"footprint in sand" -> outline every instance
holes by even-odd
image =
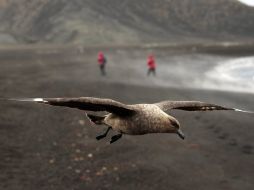
[[[219,139],[226,140],[229,136],[230,135],[226,133],[222,133],[222,134],[218,136]]]
[[[214,129],[216,127],[214,125],[210,125],[209,124],[208,129]]]
[[[218,134],[218,137],[216,138],[223,140],[227,140],[230,136],[229,134],[222,131],[221,128],[219,128],[213,125],[209,125],[208,128],[209,129],[210,129],[216,134]],[[252,145],[245,145],[241,147],[241,152],[244,154],[253,154],[254,148]],[[233,138],[228,140],[228,145],[233,146],[231,147],[235,147],[239,145],[236,139]]]
[[[199,116],[195,116],[195,120],[198,120],[202,117]]]
[[[216,135],[217,134],[221,132],[221,128],[215,128],[215,130],[213,131]]]
[[[242,145],[241,151],[242,153],[247,154],[252,154],[253,152],[253,146],[251,145],[244,145],[243,147]]]
[[[230,139],[229,144],[231,146],[237,146],[238,144],[237,140],[235,139]]]

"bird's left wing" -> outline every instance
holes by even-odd
[[[222,110],[230,110],[249,113],[254,113],[254,112],[241,110],[239,109],[234,108],[230,108],[214,104],[207,103],[203,102],[195,101],[162,101],[164,102],[155,103],[155,105],[156,105],[162,109],[164,111],[166,111],[172,109],[178,109],[188,111],[205,111]]]
[[[90,97],[81,97],[77,98],[34,98],[14,99],[9,99],[7,100],[22,101],[36,102],[40,103],[47,104],[55,106],[61,106],[65,107],[76,108],[81,110],[92,111],[105,111],[117,114],[118,115],[123,115],[130,114],[135,112],[135,110],[131,107],[122,103],[115,101],[111,99],[106,99]]]

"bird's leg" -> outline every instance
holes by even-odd
[[[122,137],[122,133],[115,135],[111,137],[111,139],[110,144],[111,144],[118,140]]]
[[[105,134],[104,132],[103,134],[96,137],[97,140],[99,140],[106,137],[108,133],[111,128],[112,127],[108,127],[106,131],[105,130]]]

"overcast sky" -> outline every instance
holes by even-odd
[[[254,0],[238,0],[241,2],[251,6],[254,6]]]

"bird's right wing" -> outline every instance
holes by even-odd
[[[22,101],[35,102],[52,105],[53,106],[61,106],[65,107],[76,108],[81,110],[92,111],[105,111],[113,113],[117,115],[127,115],[135,112],[135,111],[132,107],[119,102],[115,101],[111,99],[105,99],[90,97],[81,97],[77,98],[24,98],[18,99],[20,98],[14,99],[9,99],[7,100]]]
[[[223,110],[230,110],[242,112],[249,113],[254,113],[254,112],[241,110],[239,109],[234,108],[230,108],[214,104],[207,103],[203,102],[195,101],[164,101],[154,104],[156,105],[162,109],[164,111],[166,111],[172,109],[178,109],[186,111],[206,111]]]

